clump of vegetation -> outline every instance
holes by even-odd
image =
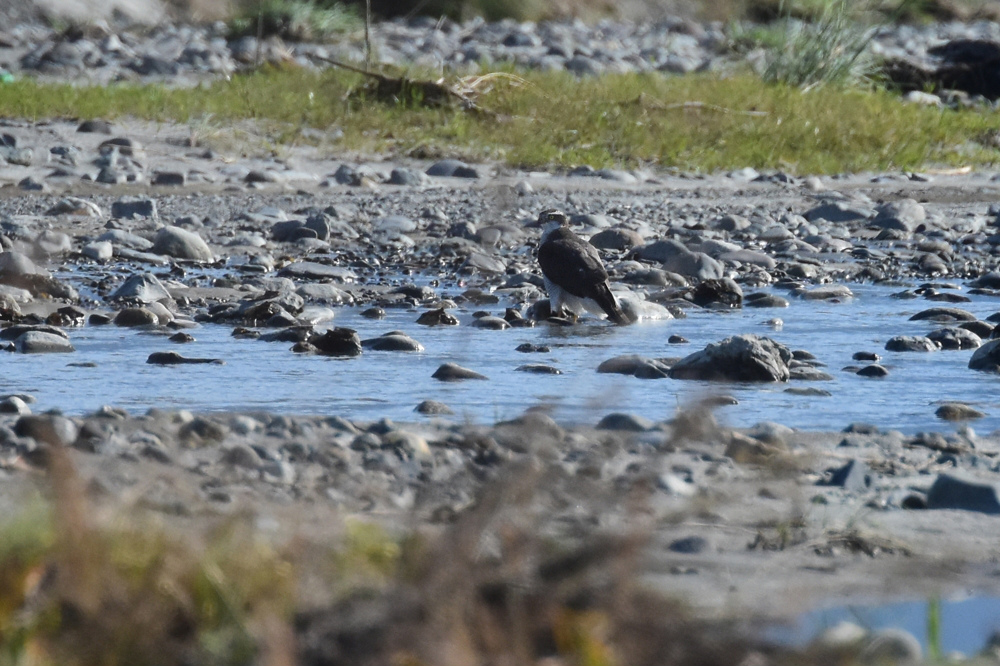
[[[326,41],[337,35],[358,29],[362,23],[358,13],[352,8],[336,0],[247,0],[239,8],[229,23],[230,32],[232,36],[257,35],[266,37],[275,35],[293,41]]]
[[[870,81],[877,70],[877,64],[868,47],[876,30],[860,21],[858,6],[846,0],[824,0],[808,5],[809,13],[792,11],[797,5],[779,3],[780,18],[769,24],[745,26],[734,22],[729,29],[735,50],[744,52],[758,47],[764,51],[761,76],[767,82],[810,88],[826,84],[856,84]]]

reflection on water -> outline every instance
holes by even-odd
[[[772,639],[785,644],[800,646],[806,644],[824,630],[846,621],[872,631],[885,628],[899,628],[908,632],[920,641],[926,654],[929,643],[933,641],[945,655],[956,651],[968,655],[980,652],[1000,629],[1000,597],[973,597],[954,601],[913,601],[871,606],[854,605],[820,610],[805,614],[790,625],[773,628],[769,633]],[[929,615],[932,604],[938,604],[940,620],[936,636],[930,636]]]
[[[553,406],[553,417],[565,422],[595,423],[609,411],[629,411],[654,420],[668,419],[678,407],[716,391],[737,397],[739,405],[719,408],[718,417],[731,425],[746,426],[766,419],[808,429],[838,429],[859,420],[905,431],[953,429],[933,416],[939,401],[967,401],[989,415],[973,425],[984,433],[1000,427],[996,377],[966,369],[971,350],[904,354],[883,352],[885,341],[897,334],[925,334],[936,326],[931,322],[907,322],[910,315],[935,304],[924,300],[897,301],[889,298],[890,289],[861,285],[852,287],[858,297],[842,304],[793,300],[789,309],[749,309],[733,313],[691,312],[687,319],[648,322],[622,328],[599,323],[569,327],[542,325],[532,329],[482,330],[467,326],[472,312],[459,312],[461,327],[427,328],[416,324],[417,310],[390,310],[385,320],[370,322],[353,309],[339,309],[335,324],[356,328],[364,339],[399,328],[421,342],[427,350],[419,354],[366,351],[362,357],[346,360],[292,354],[289,344],[233,339],[230,327],[209,325],[191,331],[197,342],[179,346],[161,337],[108,326],[69,330],[76,354],[35,356],[6,354],[0,386],[1,393],[32,393],[38,400],[35,410],[58,408],[69,414],[86,413],[108,403],[136,413],[152,407],[174,406],[195,410],[270,410],[289,413],[335,414],[357,419],[415,420],[414,407],[425,398],[445,402],[461,417],[480,423],[516,416],[528,407],[542,403]],[[633,353],[653,357],[680,357],[738,332],[767,335],[795,349],[806,349],[827,365],[835,381],[769,385],[713,384],[665,379],[650,380],[596,373],[597,365],[615,355]],[[841,371],[860,350],[879,352],[891,374],[884,379],[866,379]],[[186,356],[222,358],[226,365],[149,366],[144,361],[152,351],[175,350]],[[436,367],[449,360],[487,375],[490,380],[443,383],[430,378]],[[984,296],[963,305],[982,319],[996,311],[997,302]],[[561,369],[562,375],[539,375],[515,371],[525,363],[545,363]],[[832,397],[786,394],[788,386],[820,388],[832,392]],[[550,346],[548,353],[518,353],[514,348],[525,342]],[[773,317],[784,319],[784,326],[775,331],[764,323]],[[688,338],[690,344],[667,344],[672,333]],[[97,367],[70,366],[90,361]]]

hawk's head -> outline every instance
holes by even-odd
[[[546,209],[539,213],[538,220],[538,224],[544,228],[552,224],[567,225],[569,222],[569,218],[563,211],[556,209]]]

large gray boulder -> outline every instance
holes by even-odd
[[[994,373],[1000,373],[1000,339],[995,339],[987,342],[978,348],[972,355],[968,363],[969,368],[975,370]]]
[[[173,226],[166,226],[158,231],[151,252],[176,258],[205,262],[213,261],[214,257],[210,249],[203,239],[198,234]]]
[[[68,353],[76,350],[67,338],[48,331],[38,330],[29,330],[20,335],[14,342],[14,346],[17,352],[26,354],[39,353]]]
[[[792,353],[787,347],[768,338],[747,334],[734,336],[717,343],[708,345],[705,349],[685,357],[671,367],[669,377],[678,379],[718,380],[764,382],[784,382],[790,378],[789,364],[792,359]]]
[[[143,303],[151,303],[171,298],[168,290],[156,276],[150,273],[131,275],[111,296],[112,300],[123,299],[135,300]]]

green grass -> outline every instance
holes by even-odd
[[[327,41],[337,35],[361,28],[361,19],[353,8],[332,0],[246,0],[229,22],[230,36],[255,35],[259,33],[263,36],[275,35],[295,41]]]
[[[1000,153],[988,139],[995,133],[995,119],[989,113],[972,110],[944,110],[908,105],[891,93],[828,85],[806,93],[784,84],[764,84],[756,77],[617,75],[580,79],[564,74],[526,73],[524,86],[496,80],[493,91],[477,99],[490,113],[479,114],[457,108],[424,106],[417,100],[381,101],[361,93],[361,76],[340,71],[317,73],[294,70],[260,72],[194,89],[170,89],[159,86],[116,85],[102,88],[42,84],[27,79],[5,86],[0,101],[0,116],[35,120],[54,117],[101,118],[135,117],[159,122],[176,121],[189,124],[195,137],[207,141],[250,120],[275,143],[300,142],[305,128],[343,131],[333,149],[390,155],[457,156],[472,160],[493,160],[519,167],[543,168],[575,165],[676,168],[686,172],[709,172],[737,168],[779,169],[798,174],[922,168],[935,165],[992,165],[1000,161]]]

